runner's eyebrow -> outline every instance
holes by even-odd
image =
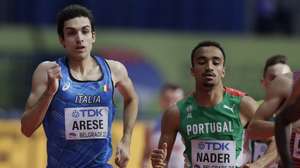
[[[68,30],[77,30],[77,28],[73,27],[66,27],[63,29]],[[90,28],[90,25],[86,25],[81,27],[78,29],[83,29]]]

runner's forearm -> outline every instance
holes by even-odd
[[[49,94],[46,92],[44,92],[44,93],[41,97],[36,104],[31,107],[27,107],[26,110],[23,115],[21,121],[21,128],[22,132],[25,136],[30,137],[35,130],[36,130],[43,120],[50,104],[53,97],[53,94]]]
[[[271,137],[274,135],[274,122],[261,120],[256,119],[252,121],[251,122],[247,130],[251,139],[263,139]]]
[[[123,134],[122,141],[124,141],[130,144],[131,140],[132,133],[135,123],[137,115],[138,108],[138,102],[137,98],[133,98],[128,101],[124,103],[124,108],[123,125],[124,129],[123,130]]]
[[[252,165],[255,165],[255,167],[265,167],[276,161],[276,160],[278,156],[276,147],[276,143],[274,139],[273,139],[269,145],[267,150],[266,153],[257,160],[252,163]]]

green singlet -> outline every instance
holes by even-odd
[[[179,131],[183,138],[186,148],[184,153],[188,160],[188,166],[195,168],[232,168],[239,167],[240,153],[242,153],[244,134],[244,129],[240,119],[240,105],[241,97],[246,94],[242,92],[231,88],[225,88],[224,93],[223,100],[218,104],[213,107],[206,108],[199,105],[194,97],[190,96],[183,100],[177,103],[180,113],[180,126]]]

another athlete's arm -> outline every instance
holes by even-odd
[[[266,96],[263,103],[260,105],[251,122],[248,128],[249,136],[254,139],[268,138],[274,135],[274,122],[268,121],[279,109],[282,105],[288,96],[290,92],[292,84],[292,80],[286,77],[282,76],[277,76],[270,84],[270,85],[266,90]]]
[[[171,153],[176,137],[179,127],[179,121],[180,123],[179,114],[179,110],[177,106],[173,104],[165,113],[164,111],[163,117],[161,123],[161,135],[158,148],[153,150],[151,156],[152,167],[157,168],[163,167],[167,165],[170,158]]]
[[[240,115],[241,121],[243,125],[244,126],[245,126],[250,122],[253,117],[255,112],[257,109],[257,104],[256,102],[252,97],[248,96],[243,96],[241,100],[240,107]]]
[[[114,83],[115,87],[116,87],[123,97],[124,104],[123,119],[123,135],[120,142],[117,147],[116,152],[116,161],[115,159],[116,164],[120,167],[126,167],[127,164],[129,159],[129,155],[132,133],[136,120],[138,109],[138,98],[136,93],[132,82],[128,75],[127,70],[123,64],[119,62],[111,60],[109,60],[108,63],[111,69],[112,73],[112,79]]]
[[[271,164],[275,161],[276,161],[276,160],[278,156],[276,147],[276,143],[274,138],[272,138],[270,143],[268,144],[268,148],[264,155],[263,155],[257,160],[252,163],[251,163],[247,166],[250,168],[261,168],[266,167]]]
[[[39,126],[43,120],[48,109],[50,103],[58,88],[59,79],[61,78],[61,73],[60,66],[54,62],[43,62],[38,66],[33,75],[32,80],[32,88],[26,104],[25,111],[21,119],[21,132],[29,138],[32,134]]]
[[[244,96],[241,101],[241,119],[242,123],[244,126],[249,122],[250,122],[254,115],[256,110],[257,110],[257,105],[256,101],[252,98],[248,96]],[[275,144],[274,142],[273,146],[269,146],[268,152],[269,153],[265,155],[259,160],[258,160],[254,163],[248,165],[248,167],[255,166],[252,168],[257,167],[264,167],[276,159],[276,149]]]
[[[150,138],[151,134],[150,136],[151,132],[151,128],[150,127],[146,127],[145,130],[145,134],[144,138],[145,146],[144,144],[143,154],[141,162],[141,168],[145,168],[149,167],[148,164],[149,166],[149,161],[151,154],[151,144],[150,146],[151,142]]]
[[[289,129],[289,124],[294,122],[298,120],[300,117],[300,80],[298,80],[295,84],[291,93],[291,94],[287,100],[285,105],[281,111],[279,113],[276,118],[275,123],[275,134],[277,147],[282,163],[285,168],[291,168],[292,166],[292,161],[291,156],[289,150],[289,133],[288,135]]]

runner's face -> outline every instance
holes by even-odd
[[[290,67],[288,65],[279,63],[280,64],[276,64],[272,66],[268,67],[267,71],[266,71],[264,79],[263,78],[262,82],[265,87],[268,87],[270,82],[277,76],[280,75],[287,73],[290,73],[291,71]]]
[[[91,24],[89,19],[86,17],[77,17],[66,21],[65,20],[63,32],[64,34],[64,38],[60,38],[60,41],[66,50],[69,56],[70,57],[76,59],[81,59],[90,56],[91,51],[93,43],[95,42],[95,32],[92,32]]]
[[[198,83],[202,86],[209,88],[211,88],[216,85],[221,83],[223,78],[224,78],[225,73],[224,64],[224,57],[222,53],[219,48],[213,46],[209,46],[207,47],[202,47],[197,50],[196,50],[194,58],[193,56],[193,61],[194,65],[191,69],[191,71],[197,82]]]

